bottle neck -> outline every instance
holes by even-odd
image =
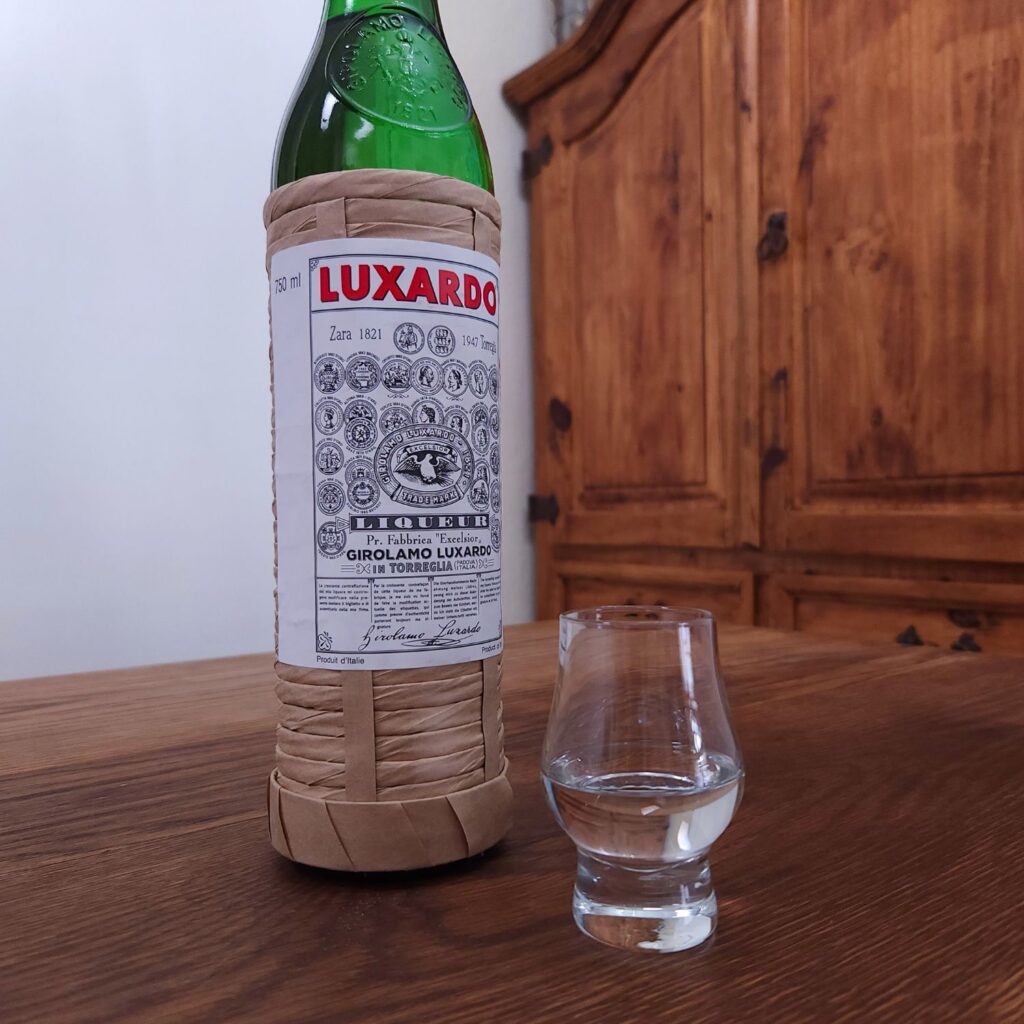
[[[382,8],[397,8],[407,10],[419,16],[439,30],[441,29],[440,15],[437,0],[325,0],[324,21],[346,15],[371,13]]]

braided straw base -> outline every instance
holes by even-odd
[[[282,707],[277,734],[277,768],[270,780],[268,795],[271,840],[276,850],[288,858],[311,866],[350,871],[395,871],[428,867],[459,860],[485,850],[503,838],[511,823],[511,791],[504,754],[500,690],[501,658],[435,668],[370,672],[317,670],[277,664],[277,691]]]
[[[311,866],[346,871],[399,871],[434,866],[478,854],[498,842],[510,828],[512,795],[503,748],[500,688],[501,658],[430,668],[377,671],[334,671],[279,664],[277,692],[283,706],[277,734],[277,765],[268,786],[270,832],[273,847],[285,857]],[[497,261],[500,253],[500,212],[494,196],[462,181],[418,172],[384,170],[343,172],[310,177],[277,189],[267,201],[268,265],[275,252],[308,242],[349,238],[390,238],[438,242],[484,253]]]
[[[511,819],[512,792],[505,769],[500,776],[468,789],[443,796],[418,800],[359,803],[310,797],[284,788],[277,770],[270,777],[268,796],[271,843],[282,856],[309,866],[344,871],[406,871],[445,864],[481,853],[498,843],[507,833]]]

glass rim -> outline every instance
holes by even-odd
[[[715,619],[711,611],[695,607],[656,605],[602,605],[589,608],[576,609],[562,613],[559,617],[561,621],[590,628],[677,628],[684,625],[714,625]]]

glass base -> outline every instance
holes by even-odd
[[[717,900],[711,885],[710,871],[706,858],[670,864],[648,864],[594,856],[580,851],[573,901],[573,917],[583,933],[604,944],[627,950],[667,953],[694,949],[711,938],[717,926]]]

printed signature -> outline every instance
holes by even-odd
[[[444,649],[460,645],[468,637],[472,637],[480,633],[482,628],[479,622],[468,626],[459,626],[456,619],[451,619],[438,629],[436,633],[412,632],[401,627],[379,630],[371,626],[363,635],[359,650],[363,651],[372,646],[395,643],[407,648],[420,650],[431,649]]]

